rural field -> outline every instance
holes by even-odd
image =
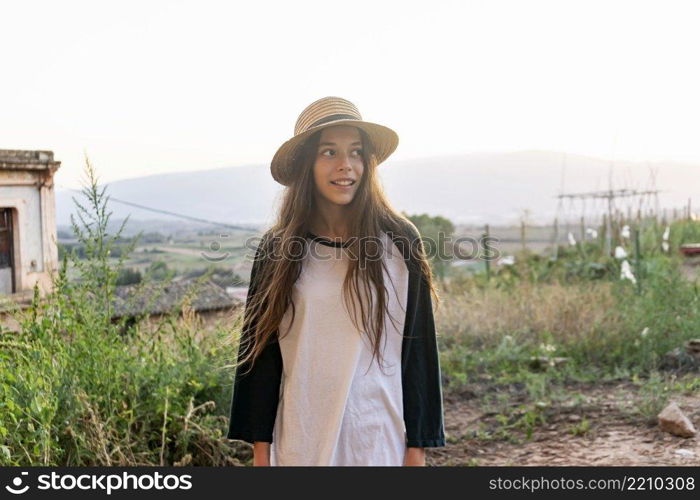
[[[681,254],[682,245],[700,242],[700,222],[691,217],[665,221],[648,218],[614,221],[611,243],[617,257],[606,252],[604,227],[597,227],[600,236],[547,246],[551,228],[533,229],[525,245],[519,240],[520,228],[492,228],[492,234],[502,237],[499,261],[435,264],[440,301],[435,310],[442,369],[447,447],[427,450],[428,466],[538,465],[663,465],[700,463],[697,434],[660,424],[659,413],[675,402],[677,421],[700,425],[700,301],[697,260]],[[55,282],[55,292],[14,313],[19,329],[2,331],[0,362],[3,399],[0,417],[0,464],[11,465],[251,465],[252,449],[245,443],[225,439],[242,306],[234,307],[216,319],[200,317],[186,299],[171,314],[131,321],[112,319],[112,300],[120,279],[155,280],[165,284],[176,276],[226,274],[225,284],[246,286],[250,270],[245,245],[256,233],[232,234],[215,246],[222,232],[195,232],[181,238],[150,234],[146,243],[107,229],[106,201],[94,185],[86,190],[86,210],[96,215],[92,226],[75,225],[72,242],[61,249],[62,265]],[[424,237],[445,221],[412,215]],[[453,234],[479,236],[479,228],[452,228]],[[210,256],[230,252],[224,260],[213,262],[202,257],[203,252]]]

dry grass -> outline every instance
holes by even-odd
[[[521,335],[534,340],[543,332],[548,332],[555,338],[566,343],[595,338],[601,331],[618,329],[620,319],[615,313],[616,300],[612,292],[612,285],[606,282],[586,283],[578,285],[544,284],[521,282],[508,289],[495,288],[479,289],[475,288],[468,291],[447,293],[443,295],[439,313],[436,318],[438,330],[442,336],[456,342],[488,346],[498,342],[503,335]]]

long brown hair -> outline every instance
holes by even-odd
[[[306,244],[306,237],[315,209],[315,184],[313,169],[321,133],[320,129],[302,145],[292,160],[295,177],[285,191],[275,224],[265,233],[256,254],[259,265],[255,282],[250,285],[255,290],[246,303],[243,324],[243,332],[252,327],[249,335],[242,335],[241,354],[238,359],[239,366],[250,362],[250,367],[270,341],[274,340],[287,308],[292,308],[292,324],[296,315],[292,297],[292,289],[301,272],[302,259],[287,257],[303,253],[300,247]],[[383,259],[368,258],[365,245],[360,243],[365,237],[378,242],[381,230],[388,234],[406,235],[408,226],[414,227],[413,233],[418,234],[413,224],[390,205],[376,173],[377,163],[371,142],[363,130],[358,129],[361,135],[364,167],[359,186],[349,206],[349,229],[351,236],[347,248],[352,256],[343,285],[343,293],[346,306],[350,304],[353,311],[351,318],[356,327],[356,300],[359,300],[363,331],[367,332],[372,345],[373,357],[380,358],[385,314],[389,314],[383,270],[386,265]],[[422,242],[418,241],[408,242],[413,247],[413,256],[432,295],[435,306],[440,302]],[[372,297],[376,291],[377,309],[373,308]],[[362,297],[370,297],[367,305]],[[361,286],[365,295],[359,293]]]

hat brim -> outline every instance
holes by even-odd
[[[398,135],[394,130],[382,125],[361,120],[349,119],[341,119],[330,121],[309,129],[291,138],[281,145],[275,154],[271,163],[271,172],[274,179],[281,184],[287,186],[293,181],[292,160],[299,147],[314,133],[327,127],[341,125],[349,125],[354,126],[366,132],[373,146],[377,160],[377,165],[383,162],[396,150],[399,140]]]

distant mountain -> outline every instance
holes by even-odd
[[[394,207],[409,213],[427,213],[445,216],[460,224],[489,224],[498,225],[517,223],[525,208],[530,211],[530,221],[537,223],[549,223],[557,213],[558,201],[555,196],[560,192],[563,176],[564,192],[587,192],[607,188],[610,162],[585,156],[544,151],[520,151],[509,153],[484,153],[386,162],[378,167],[383,185]],[[198,218],[234,224],[253,225],[266,225],[272,222],[283,187],[273,181],[267,165],[246,165],[210,170],[153,175],[113,182],[108,185],[107,192],[114,199]],[[651,189],[650,167],[656,170],[656,188],[664,191],[658,195],[660,207],[683,207],[691,197],[694,208],[700,208],[700,166],[675,162],[634,163],[618,161],[613,168],[613,188]],[[115,220],[131,214],[131,220],[178,219],[115,202],[110,205]],[[75,210],[71,197],[76,195],[75,191],[57,190],[57,224],[62,225],[70,224],[69,214]],[[559,215],[577,218],[584,207],[580,204],[573,205],[568,201],[559,209]],[[604,200],[589,200],[585,208],[587,214],[604,209]],[[627,202],[617,206],[626,210]]]
[[[130,221],[162,219],[172,219],[175,223],[180,219],[119,203],[122,201],[197,218],[233,224],[264,224],[270,213],[272,201],[279,190],[267,171],[262,166],[241,166],[218,169],[151,175],[108,183],[106,193],[115,200],[110,203],[110,209],[113,213],[112,219],[122,219],[130,214]],[[70,224],[70,214],[76,212],[72,196],[81,201],[82,196],[79,192],[68,190],[56,190],[57,225]]]

